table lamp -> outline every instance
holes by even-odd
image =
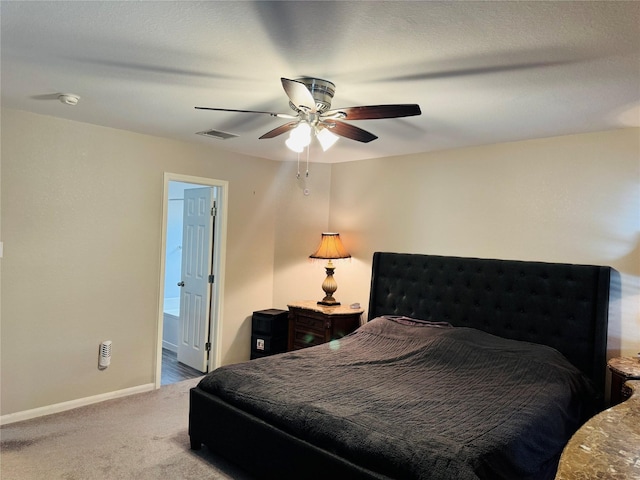
[[[317,302],[318,305],[335,306],[340,305],[332,295],[337,289],[337,284],[333,277],[335,268],[332,262],[335,259],[342,259],[351,258],[351,256],[344,247],[340,239],[339,233],[322,233],[320,244],[317,249],[309,258],[314,259],[324,259],[328,260],[326,267],[326,277],[322,285],[322,288],[326,295],[322,300]]]

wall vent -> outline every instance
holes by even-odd
[[[231,133],[215,130],[209,130],[205,131],[197,132],[198,135],[215,138],[217,139],[224,140],[238,137],[239,135]]]

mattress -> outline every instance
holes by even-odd
[[[468,479],[487,478],[540,478],[555,470],[561,450],[572,434],[593,412],[592,399],[596,396],[589,381],[559,353],[550,347],[500,338],[471,328],[455,328],[443,323],[424,322],[400,317],[379,317],[369,322],[352,334],[340,340],[306,349],[219,368],[203,378],[199,388],[297,437],[377,473],[394,478]]]

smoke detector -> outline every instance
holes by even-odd
[[[72,94],[61,94],[57,96],[61,103],[72,106],[76,106],[80,99],[80,97],[79,96]]]

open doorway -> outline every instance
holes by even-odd
[[[166,173],[165,178],[163,211],[163,254],[161,270],[161,293],[156,376],[156,387],[199,376],[214,368],[219,364],[218,334],[224,272],[224,241],[226,237],[226,182]]]

